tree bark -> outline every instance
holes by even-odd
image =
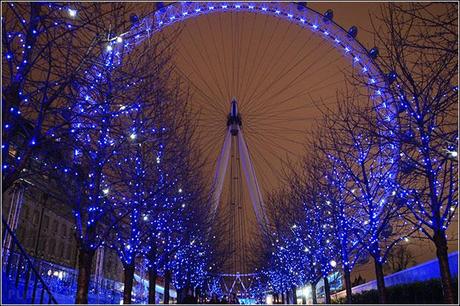
[[[164,299],[163,304],[169,304],[169,299],[170,297],[169,292],[171,277],[171,272],[168,270],[166,270],[164,276]]]
[[[438,231],[434,236],[434,241],[436,248],[436,253],[438,260],[441,278],[444,302],[444,303],[449,304],[454,304],[453,287],[448,258],[448,252],[447,241],[446,236],[444,231]]]
[[[316,286],[316,283],[312,283],[311,285],[312,293],[312,304],[317,304]]]
[[[281,292],[281,304],[285,304],[285,296],[284,292]]]
[[[77,287],[77,291],[75,303],[78,304],[88,304],[88,292],[92,266],[92,262],[95,252],[94,250],[88,250],[84,248],[79,248],[78,265],[78,272]]]
[[[297,304],[297,303],[296,287],[295,286],[292,286],[293,300],[293,304]]]
[[[134,263],[130,263],[132,264],[128,264],[124,265],[124,282],[123,303],[125,304],[131,304],[132,298],[132,293],[134,277],[135,266]]]
[[[157,270],[154,268],[149,268],[148,271],[149,283],[148,300],[148,304],[155,304],[156,302],[156,293],[155,289],[157,276]]]
[[[351,274],[347,267],[345,267],[344,270],[344,277],[346,293],[346,300],[347,304],[352,304],[352,289],[351,278]]]
[[[330,289],[330,285],[327,277],[328,276],[324,277],[324,282],[325,296],[325,300],[326,304],[331,304],[331,298]]]
[[[377,260],[379,259],[374,258],[375,271],[377,284],[378,295],[379,303],[382,304],[386,304],[387,300],[385,284],[383,271],[383,267],[382,263]]]

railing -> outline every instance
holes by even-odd
[[[77,289],[77,271],[73,268],[67,267],[38,258],[30,256],[36,270],[40,275],[43,281],[47,284],[48,288],[56,300],[58,304],[73,304],[75,301],[75,296]],[[88,302],[91,304],[117,304],[122,300],[123,284],[120,282],[104,278],[99,278],[97,282],[93,275],[89,281]],[[17,266],[21,265],[19,258],[20,258],[20,253],[11,251],[3,251],[11,256],[10,265],[10,270],[15,270]],[[15,289],[17,296],[22,290]],[[24,299],[21,297],[17,297],[18,302]],[[31,286],[29,283],[29,290]]]
[[[34,304],[39,294],[38,303],[42,304],[46,303],[51,304],[57,304],[57,302],[44,280],[36,269],[32,260],[22,246],[10,228],[6,221],[2,217],[2,223],[4,228],[3,233],[3,243],[8,234],[11,238],[11,249],[3,249],[2,266],[2,303]]]

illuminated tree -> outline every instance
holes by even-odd
[[[454,303],[453,289],[448,260],[446,230],[454,217],[458,206],[458,34],[458,3],[411,3],[409,4],[388,4],[382,8],[381,16],[377,17],[380,22],[374,26],[378,44],[382,49],[379,64],[389,72],[389,82],[393,81],[391,88],[395,105],[399,130],[393,136],[385,139],[401,148],[401,166],[399,178],[407,206],[411,213],[406,219],[435,245],[441,273],[444,299],[446,303]]]
[[[156,100],[149,99],[156,89],[152,87],[166,63],[159,55],[163,53],[153,45],[139,47],[133,52],[126,53],[129,47],[125,44],[122,36],[131,25],[127,9],[123,4],[111,4],[105,7],[111,14],[100,20],[94,32],[105,39],[96,42],[97,54],[90,59],[89,68],[81,72],[66,93],[65,127],[58,135],[62,146],[69,155],[60,167],[69,177],[66,184],[61,183],[61,188],[74,212],[79,258],[78,288],[76,299],[76,303],[86,303],[92,262],[95,251],[106,239],[117,223],[126,218],[128,213],[118,201],[115,182],[110,180],[113,163],[118,162],[118,157],[137,134],[142,135],[151,132],[142,130],[149,121],[132,126],[132,118],[138,118],[144,111],[147,116],[149,109],[155,105]],[[135,215],[128,215],[133,218],[139,218]],[[141,130],[132,131],[133,127]],[[129,201],[136,201],[130,197]]]
[[[383,264],[386,260],[388,253],[394,245],[410,234],[405,219],[407,212],[399,195],[401,190],[396,179],[399,162],[399,156],[393,144],[385,141],[379,135],[376,113],[370,101],[361,101],[357,90],[338,97],[338,109],[333,113],[325,113],[322,132],[318,148],[336,165],[332,176],[344,182],[342,186],[346,195],[344,199],[351,205],[353,213],[347,216],[352,222],[357,241],[366,248],[370,256],[374,259],[374,263],[380,302],[385,303],[386,297],[383,270]]]
[[[2,192],[6,191],[17,180],[39,171],[39,167],[30,167],[31,159],[39,155],[41,150],[57,139],[65,121],[63,117],[65,98],[70,86],[84,70],[90,67],[89,59],[97,53],[97,46],[102,38],[92,32],[98,19],[103,18],[110,10],[99,10],[98,4],[84,3],[74,3],[70,5],[57,3],[11,3],[2,4],[3,13],[2,18],[2,113],[3,117],[2,136]]]

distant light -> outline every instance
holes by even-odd
[[[450,209],[450,211],[453,211],[451,212],[455,211],[455,206],[451,206]]]
[[[116,39],[117,44],[118,43],[122,43],[123,42],[123,38],[120,36],[119,35]]]
[[[304,252],[309,252],[309,248],[307,246],[304,250]]]
[[[146,214],[143,218],[144,221],[148,221],[148,217]]]
[[[130,139],[133,140],[137,138],[135,137],[137,137],[135,133],[133,133],[130,135]]]
[[[77,16],[77,10],[73,9],[70,9],[69,7],[68,12],[69,16],[73,18]]]
[[[458,152],[456,151],[448,151],[448,153],[451,157],[456,158],[458,156]]]
[[[295,223],[292,227],[293,229],[297,228],[297,225]]]
[[[103,189],[103,192],[106,196],[109,192],[109,189],[107,188],[105,189]]]
[[[182,193],[183,191],[180,187],[178,191],[180,193]]]
[[[108,44],[106,48],[107,52],[111,52],[113,49],[113,48],[109,43],[109,46]]]
[[[336,267],[337,264],[335,260],[331,260],[330,263],[330,264],[332,267]]]
[[[405,237],[404,240],[405,242],[409,242],[409,238],[407,237]]]

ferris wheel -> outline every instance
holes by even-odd
[[[359,77],[369,84],[367,88],[383,116],[391,116],[392,110],[386,93],[387,79],[374,62],[379,50],[375,48],[368,50],[357,39],[357,28],[344,29],[333,21],[333,11],[319,13],[300,3],[230,2],[183,2],[166,5],[157,2],[156,11],[134,24],[132,30],[123,37],[123,47],[133,49],[160,34],[162,40],[175,33],[173,42],[175,71],[190,86],[192,107],[198,112],[198,141],[207,162],[210,190],[220,228],[216,225],[217,235],[225,235],[225,246],[232,254],[223,266],[212,268],[211,272],[226,276],[235,275],[235,281],[225,285],[229,292],[243,294],[244,275],[254,273],[251,255],[255,252],[257,236],[266,224],[264,197],[278,186],[283,167],[286,163],[298,161],[305,149],[305,139],[320,116],[319,108],[326,105],[333,108],[339,91],[344,90],[348,77]]]

